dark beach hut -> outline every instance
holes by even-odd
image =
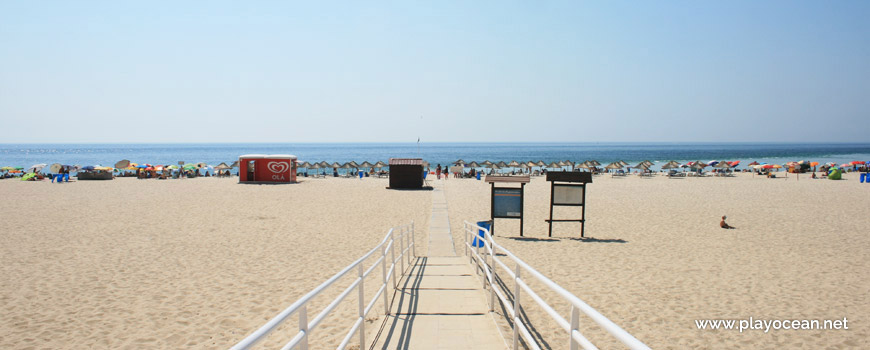
[[[390,158],[389,163],[390,172],[389,177],[389,189],[422,189],[424,181],[423,166],[423,160],[419,158]]]

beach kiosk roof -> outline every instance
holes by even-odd
[[[390,158],[389,163],[390,170],[389,183],[389,189],[422,189],[424,181],[424,172],[423,174],[424,161],[420,158]]]
[[[265,154],[248,154],[239,157],[239,183],[267,184],[292,183],[296,183],[297,157],[293,155],[285,154],[263,155]]]

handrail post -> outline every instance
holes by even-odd
[[[306,305],[302,305],[298,312],[299,312],[299,330],[303,333],[303,337],[300,343],[300,350],[308,350],[309,341],[308,330],[307,307]]]
[[[465,250],[465,255],[467,256],[469,255],[468,246],[469,243],[468,238],[468,224],[467,222],[463,222],[463,235],[465,243],[464,252]]]
[[[489,265],[490,263],[490,273],[489,277],[490,291],[490,304],[489,311],[492,312],[494,311],[494,302],[496,297],[495,290],[495,273],[494,256],[495,250],[493,245],[491,245],[492,250],[489,255],[490,260]]]
[[[415,258],[417,257],[416,250],[415,228],[415,226],[414,221],[412,221],[411,224],[411,228],[412,248],[412,252]]]
[[[519,311],[520,313],[520,286],[519,281],[521,268],[517,262],[515,270],[515,276],[514,278],[515,282],[514,295],[513,320],[514,325],[513,334],[513,348],[514,350],[518,349],[519,331],[518,322],[520,322]]]
[[[579,345],[573,338],[573,331],[578,330],[579,328],[579,309],[572,304],[571,309],[571,317],[569,333],[568,339],[569,341],[569,350],[578,350]]]
[[[365,339],[365,303],[364,296],[365,298],[364,287],[364,274],[363,265],[361,262],[359,265],[358,274],[360,279],[359,290],[359,316],[361,320],[359,330],[360,345],[360,349],[366,348]]]
[[[482,243],[478,237],[478,244],[475,245],[476,253],[478,259],[480,256],[480,243]],[[480,269],[475,269],[476,272],[479,276],[480,272]],[[474,261],[478,264],[476,265],[480,265],[479,261]],[[480,267],[483,268],[483,266]]]
[[[404,257],[404,238],[405,228],[402,228],[402,229],[399,236],[399,250],[400,258],[399,256],[400,271],[404,274],[405,269],[403,257]]]
[[[381,248],[382,258],[382,274],[383,290],[384,312],[385,315],[389,315],[389,306],[386,286],[388,282],[387,283],[386,262],[386,247],[384,244]]]
[[[398,289],[398,285],[396,279],[395,256],[396,243],[395,242],[395,234],[392,230],[390,233],[391,261],[390,259],[391,265],[390,270],[391,270],[394,289]]]

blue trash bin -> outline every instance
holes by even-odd
[[[428,173],[429,172],[425,171],[423,173],[423,178],[425,179]]]
[[[860,183],[864,183],[866,181],[867,173],[861,173],[860,176],[860,180],[859,178]]]
[[[363,171],[359,171],[359,178],[362,179],[364,175],[364,172]]]
[[[473,248],[474,247],[484,247],[485,231],[483,230],[478,230],[478,232],[479,238],[475,237],[472,243]],[[491,222],[489,221],[479,221],[481,222],[477,222],[477,226],[479,226],[486,229],[487,231],[491,230]]]
[[[476,173],[476,178],[477,180],[481,180],[481,173],[479,172]]]

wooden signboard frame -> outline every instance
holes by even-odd
[[[523,237],[524,197],[524,186],[531,181],[529,175],[523,176],[495,176],[487,175],[485,181],[491,183],[491,221],[492,223],[490,229],[491,234],[494,234],[495,219],[520,219],[520,236]],[[496,194],[497,190],[505,190],[505,189],[514,191],[518,190],[519,194],[519,200],[520,204],[518,216],[512,215],[496,215]],[[496,183],[519,183],[521,187],[496,187]],[[508,195],[512,197],[516,195]]]
[[[549,225],[549,232],[547,236],[552,237],[552,230],[553,222],[581,222],[580,238],[584,237],[585,223],[586,185],[592,182],[592,177],[590,172],[547,172],[547,181],[551,182],[550,218],[546,221]],[[580,188],[583,193],[578,202],[576,199],[567,203],[557,203],[555,200],[555,192],[557,187],[566,188]],[[553,219],[554,206],[564,206],[581,207],[581,217],[578,219]]]

